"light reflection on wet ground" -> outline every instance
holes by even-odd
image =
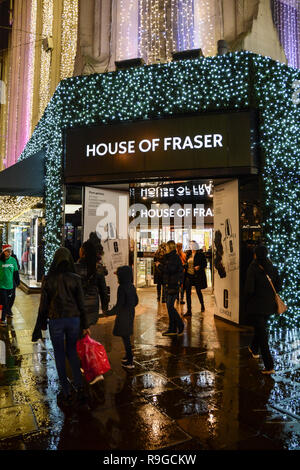
[[[263,363],[250,357],[247,348],[252,330],[233,326],[213,317],[213,302],[209,294],[205,296],[207,311],[202,315],[195,297],[192,318],[184,321],[186,325],[183,337],[170,338],[161,336],[167,325],[166,305],[156,304],[155,291],[145,290],[139,292],[141,305],[137,310],[134,340],[135,370],[128,372],[123,369],[120,362],[124,354],[120,339],[112,336],[113,318],[100,319],[99,324],[92,328],[92,336],[105,346],[113,369],[105,375],[105,380],[87,388],[90,405],[81,409],[76,408],[67,413],[58,408],[56,399],[59,387],[51,343],[48,336],[44,343],[31,344],[31,335],[37,312],[39,295],[27,296],[19,290],[14,309],[14,318],[7,329],[1,328],[0,337],[7,343],[7,356],[6,367],[0,367],[0,449],[27,450],[85,449],[106,450],[155,450],[167,448],[171,450],[260,449],[300,449],[300,331],[278,331],[272,334],[272,350],[275,360],[276,375],[268,378],[259,373]],[[185,313],[185,306],[179,308]]]

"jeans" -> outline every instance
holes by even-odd
[[[178,294],[168,294],[167,297],[167,307],[169,318],[169,326],[168,331],[172,332],[176,332],[184,327],[184,324],[174,305],[177,295]]]
[[[196,284],[198,283],[194,283],[193,277],[188,276],[187,275],[185,284],[186,290],[187,310],[189,312],[191,312],[191,290],[193,285],[195,285],[196,291],[202,308],[204,308],[204,302],[202,293],[200,287]]]
[[[266,370],[272,370],[274,367],[274,362],[270,352],[268,341],[268,330],[267,326],[268,316],[258,315],[253,317],[252,321],[254,328],[254,336],[252,340],[251,347],[253,354],[258,354],[260,349],[261,354]]]
[[[6,315],[10,313],[12,305],[12,300],[11,300],[14,290],[15,289],[0,289],[0,305],[2,305],[2,321],[5,321],[6,319]]]
[[[53,346],[56,365],[60,383],[64,394],[66,397],[70,392],[70,387],[66,371],[66,357],[67,357],[71,367],[74,382],[76,387],[80,387],[83,385],[80,367],[80,363],[76,349],[76,344],[80,334],[80,317],[72,317],[70,318],[49,319],[49,328],[50,336]]]
[[[133,361],[132,347],[131,346],[130,336],[122,336],[122,338],[124,345],[126,353],[126,357],[128,361],[128,362],[132,363]]]

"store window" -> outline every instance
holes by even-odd
[[[169,240],[173,240],[177,243],[182,243],[182,248],[185,253],[190,249],[190,241],[194,240],[207,256],[207,273],[208,287],[212,287],[212,251],[213,229],[213,184],[211,180],[164,183],[151,183],[133,184],[130,188],[130,246],[135,248],[134,262],[135,278],[137,287],[146,287],[154,285],[154,256],[160,245]]]
[[[8,236],[7,234],[8,243],[12,245],[13,251],[17,258],[20,268],[20,279],[28,288],[38,288],[41,286],[41,282],[44,270],[44,230],[45,226],[44,211],[43,207],[36,207],[27,210],[16,217],[8,223]]]

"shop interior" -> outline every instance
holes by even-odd
[[[13,253],[16,257],[19,267],[21,284],[26,292],[39,290],[41,286],[41,281],[44,271],[44,253],[43,249],[44,241],[44,230],[45,224],[43,198],[16,196],[2,196],[3,207],[0,216],[3,221],[0,226],[2,243],[9,243],[12,247]]]
[[[92,187],[97,188],[104,188],[111,191],[117,191],[128,195],[128,207],[141,204],[149,211],[148,215],[159,214],[159,223],[152,223],[150,216],[146,223],[132,228],[131,223],[134,219],[134,215],[129,216],[129,235],[128,239],[129,253],[129,262],[133,267],[135,285],[140,288],[154,286],[154,256],[160,244],[171,239],[178,243],[182,243],[184,252],[189,250],[189,240],[195,240],[203,251],[207,259],[207,267],[206,272],[209,289],[213,290],[214,280],[214,249],[213,200],[214,186],[220,181],[206,180],[180,181],[165,181],[96,185]],[[258,194],[258,180],[251,177],[243,180],[240,185],[241,258],[241,277],[243,278],[247,267],[251,261],[254,246],[262,240],[261,217],[261,212]],[[64,243],[70,250],[75,260],[79,258],[79,248],[83,241],[84,225],[84,186],[68,185],[66,187],[65,202]],[[174,204],[179,204],[180,208],[192,206],[192,214],[198,203],[203,208],[202,217],[192,217],[191,223],[184,226],[182,219],[164,217],[163,209],[170,207]]]

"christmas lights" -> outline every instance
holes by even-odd
[[[299,0],[273,0],[272,2],[273,18],[279,34],[279,38],[287,58],[288,64],[293,67],[300,67],[300,51],[299,46],[300,42],[300,4]]]
[[[24,159],[42,149],[46,149],[46,185],[45,203],[46,207],[45,260],[48,269],[55,251],[61,244],[62,210],[63,132],[65,128],[159,118],[183,113],[240,110],[256,108],[259,115],[261,174],[264,191],[264,231],[271,257],[283,276],[283,289],[281,296],[289,307],[288,314],[272,319],[274,328],[279,321],[289,326],[299,325],[300,319],[298,274],[300,270],[299,235],[299,192],[300,106],[293,102],[294,82],[300,80],[299,71],[265,57],[247,52],[238,52],[220,56],[153,65],[116,72],[75,77],[62,81],[58,87],[20,158]]]
[[[49,101],[50,85],[51,58],[51,52],[45,51],[43,47],[41,47],[41,58],[40,83],[40,87],[39,94],[40,92],[39,109],[39,117],[41,117]],[[43,38],[46,38],[52,36],[53,18],[53,0],[43,0],[43,17],[42,26],[43,24],[42,34]]]
[[[19,216],[22,213],[30,209],[38,204],[43,202],[42,198],[35,197],[31,197],[5,196],[0,196],[0,222],[11,222],[14,218]]]
[[[60,77],[62,79],[70,77],[73,75],[75,57],[76,53],[77,36],[78,18],[78,0],[64,0],[63,3],[62,21],[61,54]]]

